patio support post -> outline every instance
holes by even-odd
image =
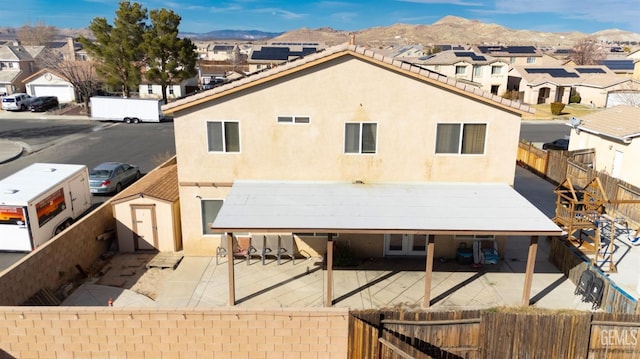
[[[226,240],[227,244],[226,248],[228,248],[227,254],[228,268],[228,273],[229,297],[228,306],[235,306],[235,287],[234,264],[234,256],[233,237],[233,233],[227,233],[226,238],[221,238],[221,240]]]
[[[425,288],[424,297],[423,307],[426,308],[430,307],[430,298],[432,277],[433,263],[434,247],[434,243],[435,235],[428,235],[427,251],[426,256],[425,284]]]
[[[522,297],[522,305],[527,306],[529,305],[531,293],[532,282],[535,263],[538,243],[538,236],[531,236],[528,255],[527,263],[526,267],[525,280]]]
[[[327,307],[331,307],[333,298],[333,256],[333,238],[331,233],[329,233],[327,243],[327,275],[326,290],[326,294],[324,306]]]

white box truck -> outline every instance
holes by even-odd
[[[69,226],[86,211],[91,207],[91,197],[88,180],[88,170],[85,165],[40,163],[35,163],[5,178],[0,181],[0,251],[27,252],[32,250],[41,245]]]
[[[103,121],[122,121],[126,123],[153,122],[160,122],[163,118],[161,109],[162,101],[154,99],[145,99],[127,98],[103,96],[95,96],[90,98],[91,114],[91,119]]]

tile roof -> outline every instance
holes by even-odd
[[[466,62],[472,64],[490,64],[495,62],[502,61],[492,56],[483,54],[478,54],[472,51],[467,51],[449,50],[437,53],[424,58],[420,58],[414,62],[424,65],[451,65],[462,62]]]
[[[114,199],[113,204],[118,203],[133,197],[137,197],[141,195],[171,202],[176,202],[179,198],[179,191],[177,173],[177,164],[173,163],[156,169],[147,174],[117,195]]]
[[[605,66],[600,65],[594,66],[579,66],[575,67],[569,66],[554,66],[550,67],[530,66],[513,66],[514,71],[518,74],[532,86],[537,86],[541,84],[548,83],[564,86],[573,86],[577,85],[604,88],[635,80],[625,77],[618,76]]]
[[[605,109],[601,111],[586,115],[580,118],[582,121],[578,128],[587,132],[604,135],[610,137],[626,142],[628,142],[632,139],[640,136],[640,108],[626,105],[622,105]]]
[[[452,90],[462,95],[476,98],[489,104],[495,105],[509,111],[521,113],[534,113],[535,111],[530,105],[498,96],[482,90],[472,84],[467,84],[401,60],[386,56],[367,48],[351,45],[337,45],[292,61],[286,62],[280,65],[225,84],[167,104],[162,107],[164,113],[169,114],[177,112],[241,90],[256,84],[261,84],[293,72],[304,69],[319,63],[347,55],[351,55],[367,61],[374,62],[395,71],[401,72],[438,86]]]

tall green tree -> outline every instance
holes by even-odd
[[[113,26],[109,24],[105,18],[97,17],[90,22],[89,29],[95,38],[95,42],[85,38],[79,39],[90,56],[97,61],[96,71],[106,83],[115,86],[121,86],[123,97],[129,97],[131,90],[137,88],[140,82],[140,67],[144,56],[142,48],[143,36],[146,30],[147,10],[138,3],[132,3],[128,1],[121,1],[117,10]]]
[[[145,57],[145,61],[147,68],[145,75],[146,79],[161,86],[163,103],[167,103],[167,87],[177,84],[197,74],[196,68],[197,56],[195,45],[187,38],[178,38],[178,28],[182,18],[172,11],[164,9],[151,10],[149,16],[151,24],[143,36],[144,40],[142,47]]]

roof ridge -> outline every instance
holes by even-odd
[[[350,44],[338,44],[321,50],[271,67],[206,91],[170,103],[163,106],[163,111],[176,107],[220,93],[276,74],[302,66],[342,52],[351,52],[392,66],[402,70],[411,72],[431,81],[435,81],[447,86],[453,87],[474,96],[478,96],[486,100],[494,102],[500,105],[512,108],[518,111],[534,113],[534,109],[530,105],[517,101],[503,98],[446,76],[405,61],[385,55],[367,47]]]

